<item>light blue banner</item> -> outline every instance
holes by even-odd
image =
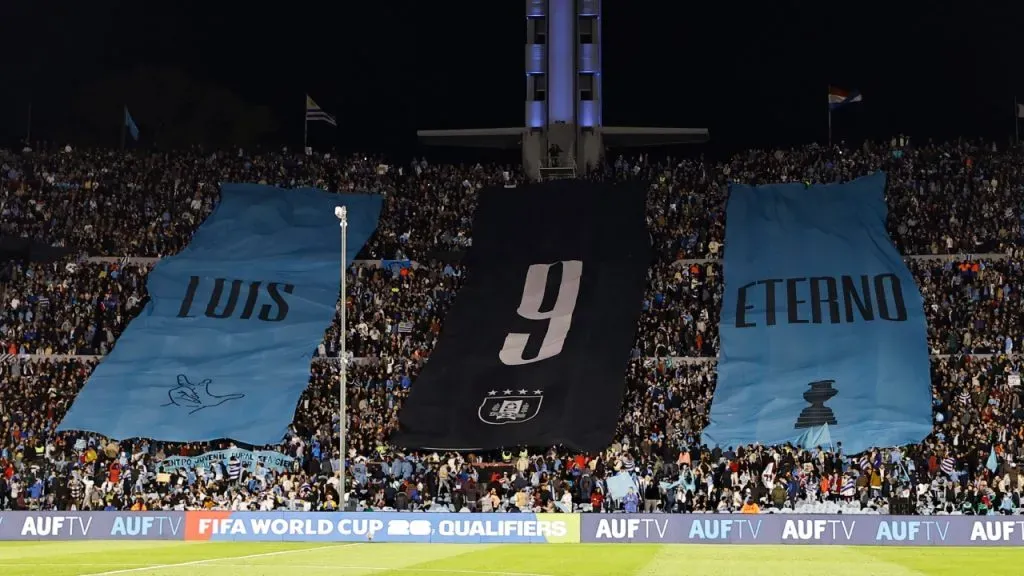
[[[876,446],[892,446],[920,442],[931,430],[931,389],[923,300],[913,278],[886,232],[885,174],[879,173],[844,184],[813,186],[786,184],[762,186],[731,185],[728,203],[724,266],[725,295],[721,314],[718,380],[704,441],[725,447],[755,442],[770,444],[794,442],[826,424],[831,441],[841,443],[848,454]]]
[[[606,480],[609,496],[614,500],[619,501],[626,497],[630,489],[633,489],[635,493],[638,489],[636,482],[631,474],[624,472],[619,473],[610,477]]]
[[[228,449],[208,452],[197,456],[174,456],[168,457],[158,463],[166,473],[182,468],[187,469],[203,468],[208,469],[214,464],[235,457],[245,469],[251,472],[255,471],[258,462],[268,469],[277,472],[285,472],[291,470],[294,458],[272,451],[261,450],[255,451],[237,448]]]
[[[412,268],[412,262],[409,260],[381,260],[380,263],[382,268],[389,269],[394,274],[399,274],[403,268]]]
[[[340,288],[340,224],[334,214],[335,206],[346,205],[348,215],[347,258],[350,263],[376,228],[382,202],[379,196],[330,194],[316,189],[285,189],[249,184],[224,184],[220,205],[196,232],[190,244],[178,255],[161,260],[148,275],[149,303],[118,340],[111,354],[96,368],[58,429],[87,430],[118,439],[143,437],[166,441],[187,442],[229,438],[257,446],[279,443],[292,420],[297,401],[308,383],[311,358],[334,316]]]

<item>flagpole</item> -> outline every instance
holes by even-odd
[[[303,151],[302,149],[303,154],[305,154],[307,148],[308,134],[308,95],[304,104],[304,115],[303,113],[304,121]]]
[[[827,85],[827,118],[828,146],[831,147],[832,143],[832,120],[831,113],[832,115],[831,93],[831,85]]]
[[[32,112],[33,104],[31,99],[28,106],[28,116],[26,130],[25,146],[31,147],[31,139],[32,117]]]
[[[341,299],[339,349],[339,465],[339,507],[343,512],[346,508],[346,463],[347,407],[346,403],[347,385],[347,351],[346,347],[347,329],[347,246],[347,208],[343,206],[336,208],[336,216],[340,221],[341,252],[340,291]]]
[[[32,120],[33,104],[30,100],[28,108],[28,116],[26,130],[25,146],[31,147],[31,138]]]
[[[832,107],[830,102],[828,105],[828,144],[830,148],[832,145]]]

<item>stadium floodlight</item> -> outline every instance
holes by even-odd
[[[339,466],[339,509],[344,510],[346,506],[346,467],[345,463],[346,453],[346,413],[347,363],[346,342],[347,320],[347,226],[347,208],[343,206],[337,206],[334,212],[340,223],[341,262],[340,279],[341,306],[340,315],[339,346]]]

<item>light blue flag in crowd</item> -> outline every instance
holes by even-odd
[[[373,195],[336,195],[313,189],[287,190],[251,184],[224,184],[220,203],[180,254],[161,260],[148,275],[149,304],[129,325],[105,360],[96,368],[58,429],[91,431],[118,439],[140,437],[179,442],[203,441],[227,438],[258,446],[280,443],[292,419],[299,397],[308,384],[311,358],[335,315],[340,289],[340,226],[333,209],[341,204],[348,208],[347,262],[351,262],[376,229],[383,198]]]
[[[886,232],[885,174],[878,173],[843,184],[821,185],[785,184],[761,186],[731,185],[727,208],[726,249],[723,263],[725,293],[721,312],[718,375],[705,441],[725,447],[750,443],[775,444],[798,441],[806,430],[827,424],[830,437],[848,453],[920,442],[932,430],[931,383],[923,300],[913,277]]]
[[[998,462],[994,447],[994,445],[990,447],[990,453],[987,460],[986,467],[992,472],[996,472],[998,466]]]
[[[412,261],[408,260],[381,260],[380,264],[382,268],[389,269],[394,275],[398,275],[402,269],[412,268]]]
[[[805,429],[800,435],[796,443],[796,445],[808,450],[812,450],[819,447],[830,450],[834,448],[828,423],[819,426],[815,426]]]
[[[126,106],[124,108],[124,123],[126,128],[131,136],[132,136],[133,140],[138,141],[139,137],[139,130],[134,120],[130,114]]]
[[[637,485],[635,480],[632,475],[626,472],[619,472],[619,473],[607,479],[606,481],[609,494],[613,500],[621,500],[627,495],[630,488],[637,491]]]

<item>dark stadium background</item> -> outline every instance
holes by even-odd
[[[300,146],[304,92],[340,119],[337,132],[318,125],[310,135],[313,146],[390,152],[405,156],[416,152],[414,129],[513,126],[522,124],[524,2],[475,0],[339,2],[51,1],[6,1],[0,6],[0,144],[18,144],[24,137],[31,102],[33,141],[114,147],[119,141],[121,106],[126,102],[143,132],[142,146],[180,147],[187,143]],[[984,136],[1002,142],[1013,136],[1013,98],[1024,97],[1019,37],[1024,5],[1006,0],[974,2],[628,2],[604,2],[605,124],[709,127],[713,143],[702,150],[714,154],[750,147],[823,141],[826,136],[826,84],[863,91],[865,104],[844,110],[834,118],[835,139],[856,140],[905,133],[918,139]]]

